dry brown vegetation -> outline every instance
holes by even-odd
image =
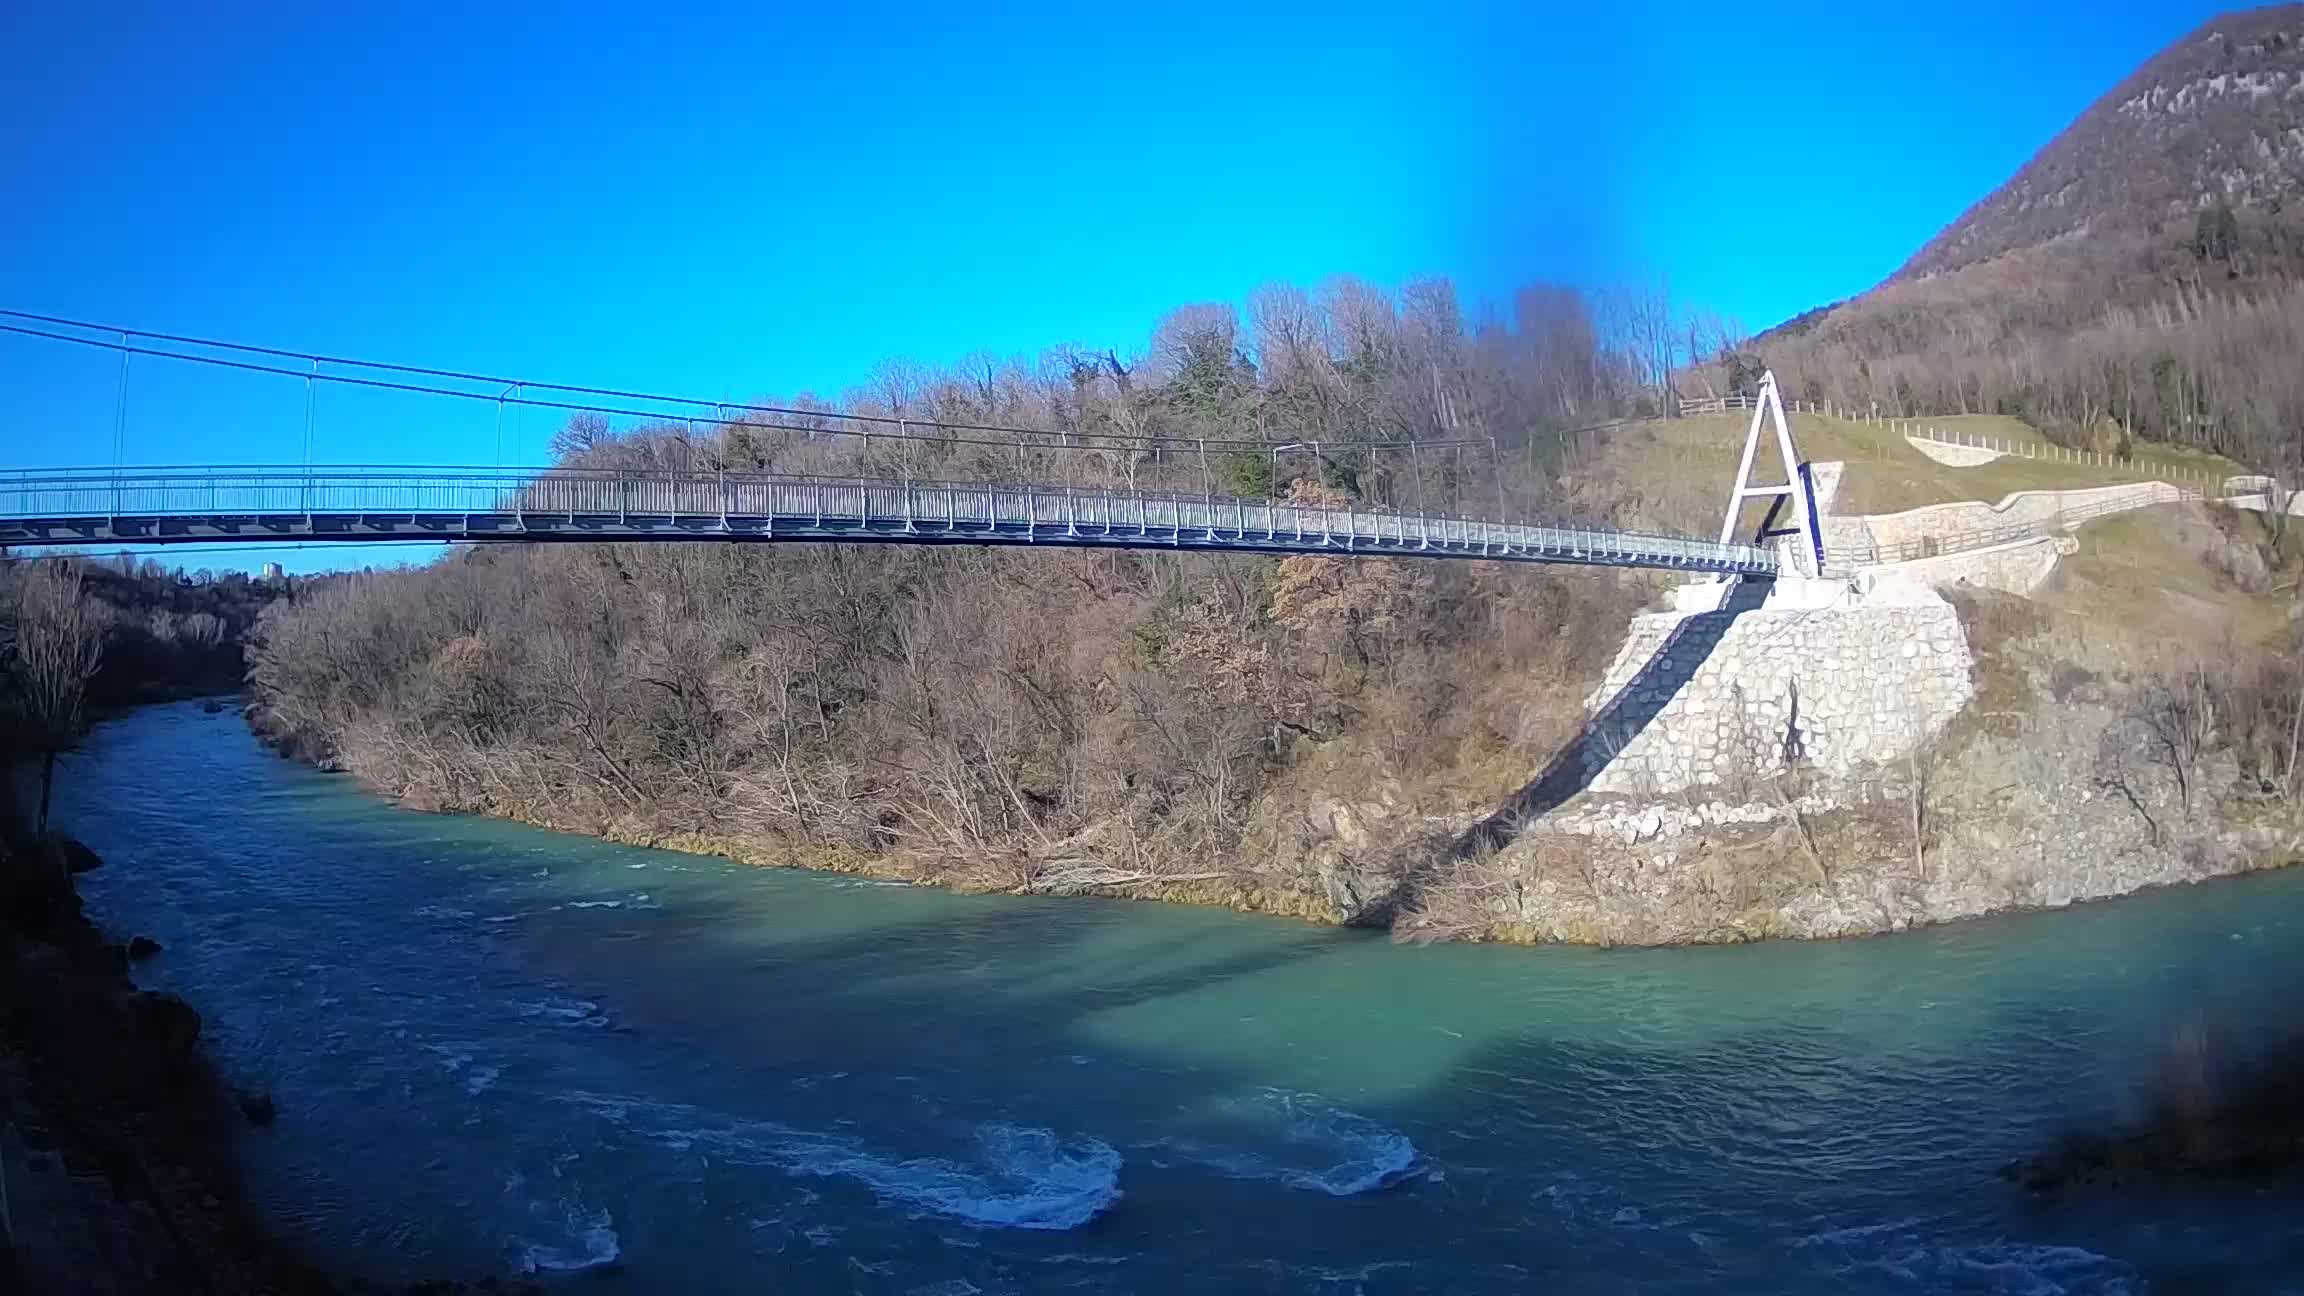
[[[2138,438],[2197,447],[2293,480],[2299,452],[2296,428],[2304,424],[2304,380],[2287,360],[2304,340],[2304,290],[2295,285],[2304,262],[2304,237],[2283,218],[2250,214],[2244,224],[2270,244],[2259,271],[2237,281],[2185,248],[2185,232],[2177,228],[2027,249],[1932,279],[1891,282],[1807,325],[1787,325],[1750,346],[1800,396],[1906,417],[1978,413],[2020,417],[2065,444],[2129,454]]]
[[[1355,873],[1375,860],[1323,856],[1315,842],[1380,845],[1334,823],[1336,805],[1382,804],[1404,830],[1418,815],[1469,815],[1502,796],[1574,726],[1580,677],[1598,672],[1633,598],[1608,578],[1466,564],[858,547],[619,546],[478,548],[422,570],[353,576],[323,584],[266,617],[251,678],[267,724],[288,738],[327,748],[348,768],[412,805],[488,812],[651,840],[702,839],[824,864],[900,855],[904,871],[963,884],[1026,891],[1205,883],[1210,893],[1281,892],[1311,909],[1373,892]]]
[[[84,592],[82,576],[76,565],[39,562],[7,583],[8,608],[0,626],[5,633],[9,744],[39,759],[40,789],[34,830],[45,835],[57,757],[77,739],[82,725],[87,687],[101,659],[105,635],[106,609]]]
[[[1799,809],[1805,776],[1756,770],[1745,793],[1787,811],[1776,828],[1712,834],[1672,861],[1531,837],[1500,851],[1465,850],[1464,829],[1510,803],[1580,729],[1583,703],[1650,582],[1463,562],[847,546],[661,544],[465,548],[429,567],[320,581],[264,617],[250,660],[259,721],[286,744],[332,759],[410,805],[479,811],[687,849],[1019,892],[1090,891],[1218,902],[1434,933],[1607,941],[1709,940],[1867,930],[2163,878],[2142,863],[2113,883],[2059,873],[2040,842],[2020,868],[1991,835],[2068,832],[2063,805],[2011,806],[2007,787],[2096,793],[2105,785],[2076,758],[2159,675],[2104,670],[2118,694],[2076,720],[2043,701],[2042,682],[2070,645],[2034,634],[1987,666],[1978,719],[1832,817]],[[1635,412],[1670,372],[1620,300],[1606,312],[1560,294],[1533,294],[1514,328],[1465,331],[1439,288],[1393,302],[1355,287],[1259,294],[1244,333],[1222,308],[1180,311],[1141,359],[1064,352],[1039,365],[978,365],[950,374],[894,365],[845,406],[924,422],[1048,428],[1033,444],[877,437],[870,447],[808,427],[571,424],[559,447],[569,466],[1018,478],[1351,500],[1368,508],[1494,506],[1656,527],[1701,525],[1740,428],[1730,419],[1562,430],[1579,416]],[[2269,733],[2294,706],[2223,675],[2210,682],[2218,714],[2177,786],[2157,764],[2133,782],[2151,815],[2175,797],[2205,826],[2222,810],[2238,733]],[[2277,542],[2247,546],[2220,535],[2140,600],[2229,594],[2230,625],[2268,626],[2263,597],[2288,562]],[[1891,440],[1883,453],[1847,456],[1855,495],[1950,494],[2001,469],[1945,470]],[[1405,451],[1495,434],[1496,458]],[[1818,423],[1811,450],[1884,432]]]
[[[14,831],[17,763],[25,761],[38,767],[37,807],[30,820],[37,832],[45,833],[57,756],[75,745],[91,712],[148,698],[236,688],[242,672],[240,639],[275,590],[238,575],[218,580],[205,571],[193,577],[124,555],[110,562],[0,556],[0,832]]]
[[[411,805],[494,813],[638,840],[1014,891],[1100,890],[1239,903],[1327,917],[1381,919],[1418,844],[1494,806],[1576,730],[1583,698],[1647,587],[1639,578],[1456,562],[888,546],[664,545],[468,547],[429,567],[319,581],[268,613],[257,632],[250,680],[262,723],[285,742],[328,757]],[[1178,312],[1140,361],[1067,352],[1045,366],[891,367],[848,407],[933,421],[1047,428],[1058,436],[1168,436],[1084,452],[876,437],[874,444],[738,423],[705,429],[572,424],[560,444],[564,464],[1060,479],[1293,494],[1382,508],[1427,503],[1492,511],[1499,466],[1516,509],[1602,513],[1608,502],[1561,498],[1550,470],[1579,447],[1545,430],[1624,402],[1647,381],[1571,294],[1532,294],[1514,329],[1465,331],[1443,286],[1414,287],[1397,303],[1346,283],[1313,295],[1275,288],[1251,301],[1252,339],[1217,307]],[[1356,436],[1439,443],[1496,432],[1503,461],[1343,446]],[[1324,442],[1323,452],[1196,454],[1199,436]]]

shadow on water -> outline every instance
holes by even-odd
[[[717,1067],[796,1066],[844,1075],[846,1109],[900,1144],[909,1115],[875,1096],[888,1078],[931,1075],[942,1119],[1023,1122],[1102,1139],[1125,1152],[1119,1203],[1059,1241],[1007,1232],[982,1239],[990,1276],[1025,1283],[1049,1249],[1130,1256],[1180,1285],[1251,1291],[1323,1290],[1303,1275],[1354,1273],[1365,1293],[1515,1289],[1536,1282],[1662,1290],[1971,1291],[1976,1273],[2040,1274],[2038,1291],[2251,1290],[2243,1278],[2304,1261],[2304,1243],[2250,1229],[2264,1206],[2219,1222],[2213,1202],[2141,1203],[2201,1235],[2232,1234],[2211,1268],[2129,1237],[2139,1217],[2100,1205],[2045,1211],[1994,1175],[2002,1159],[2033,1140],[2086,1051],[2051,1045],[2010,1053],[2006,1040],[2053,1038],[2054,1020],[1980,1018],[1924,1046],[1876,1048],[1830,1021],[1786,1019],[1702,1038],[1553,1036],[1491,1016],[1497,1033],[1457,1041],[1415,1085],[1348,1099],[1367,1071],[1342,1064],[1318,1101],[1281,1083],[1234,1011],[1273,1012],[1275,988],[1191,1008],[1176,1037],[1104,1030],[1106,1014],[1179,1002],[1281,972],[1328,991],[1297,1010],[1361,1012],[1361,1033],[1413,1053],[1426,1026],[1484,1020],[1452,1010],[1404,1016],[1400,1003],[1368,1000],[1367,936],[1306,931],[1245,951],[1188,932],[1099,949],[1113,934],[1112,905],[985,900],[984,907],[880,928],[867,943],[840,936],[750,947],[739,930],[693,932],[685,952],[712,962],[741,960],[773,990],[738,1014],[722,999],[695,1014],[697,1061]],[[1282,1136],[1289,1164],[1194,1163],[1161,1143],[1176,1129],[1229,1147]],[[669,942],[627,981],[685,972]],[[1306,1034],[1275,1018],[1262,1047],[1281,1055]],[[1720,974],[1770,951],[1713,951]],[[1915,1095],[1993,1095],[1989,1106]],[[1391,1170],[1392,1138],[1415,1149]],[[1434,951],[1385,950],[1404,965]]]
[[[1241,946],[1204,931],[1154,935],[1128,930],[1128,915],[1096,901],[1014,901],[988,897],[898,896],[891,899],[929,899],[941,912],[855,932],[797,937],[777,932],[775,912],[658,913],[664,935],[619,946],[615,1003],[653,1030],[677,1032],[696,1051],[784,1071],[863,1065],[933,1069],[954,1062],[956,1085],[970,1085],[965,1059],[993,1048],[1004,1052],[1003,1069],[1063,1063],[1090,1047],[1087,1020],[1186,998],[1331,957],[1373,937],[1311,928]],[[598,984],[597,941],[580,932],[530,934],[539,967],[581,985]],[[1176,1081],[1215,1092],[1241,1080],[1214,1068]],[[749,996],[740,1015],[728,1011],[731,994]],[[1197,1095],[1171,1092],[1164,1100],[1172,1106]],[[981,1096],[997,1100],[1010,1075]],[[1076,1075],[1067,1064],[1053,1073],[1064,1080]]]
[[[2006,1150],[2034,1145],[2051,1113],[2066,1110],[2067,1069],[1992,1051],[1984,1032],[1939,1057],[1866,1057],[1830,1029],[1744,1033],[1695,1048],[1521,1038],[1496,1039],[1378,1116],[1416,1131],[1426,1157],[1447,1169],[1443,1183],[1413,1185],[1413,1193],[1447,1202],[1510,1174],[1472,1131],[1493,1127],[1497,1110],[1519,1105],[1540,1129],[1512,1149],[1538,1170],[1515,1186],[1530,1210],[1473,1226],[1506,1255],[1544,1257],[1535,1273],[1643,1291],[2029,1292],[2100,1296],[2152,1293],[2288,1293],[2304,1268],[2304,1236],[2293,1225],[2304,1191],[2297,1179],[2124,1186],[2050,1202],[2002,1181],[1993,1161]],[[1998,1101],[1987,1108],[1951,1096],[1988,1092]]]

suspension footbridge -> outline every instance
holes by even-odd
[[[1419,457],[1484,445],[1494,463],[1494,440],[1290,443],[990,427],[907,417],[713,402],[328,357],[0,311],[0,335],[120,356],[115,454],[125,449],[128,367],[138,361],[272,376],[302,386],[307,456],[312,452],[314,393],[324,385],[496,406],[499,431],[505,409],[529,408],[687,431],[680,467],[632,466],[574,454],[557,466],[528,469],[386,465],[126,465],[48,469],[0,467],[0,546],[63,546],[404,541],[473,542],[673,541],[960,544],[1419,557],[1637,568],[1762,577],[1778,573],[1779,554],[1755,545],[1507,518],[1501,505],[1490,517],[1417,506],[1243,496],[1216,491],[1209,456],[1270,456],[1275,480],[1281,453],[1309,450],[1315,462],[1390,452],[1413,468],[1410,490],[1420,497],[1430,474]],[[732,467],[724,446],[740,441],[755,459],[831,462],[857,471],[817,472]],[[1017,471],[957,480],[935,470],[965,459]],[[1201,490],[1163,488],[1142,479],[1198,474]]]

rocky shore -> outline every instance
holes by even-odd
[[[86,916],[72,878],[102,864],[87,848],[62,837],[39,841],[0,839],[0,1290],[94,1296],[188,1293],[338,1296],[396,1291],[442,1293],[525,1290],[493,1279],[386,1287],[334,1273],[271,1236],[240,1193],[233,1143],[248,1127],[270,1123],[273,1108],[267,1095],[234,1091],[203,1054],[199,1012],[176,995],[136,988],[130,967],[159,948],[147,939],[114,944]]]

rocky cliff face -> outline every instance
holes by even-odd
[[[2203,209],[2253,207],[2275,212],[2304,189],[2304,4],[2222,15],[2170,46],[2101,98],[2007,182],[1930,241],[1898,272],[1897,280],[1941,275],[2012,251],[2111,230],[2149,231],[2170,221],[2191,222]]]

